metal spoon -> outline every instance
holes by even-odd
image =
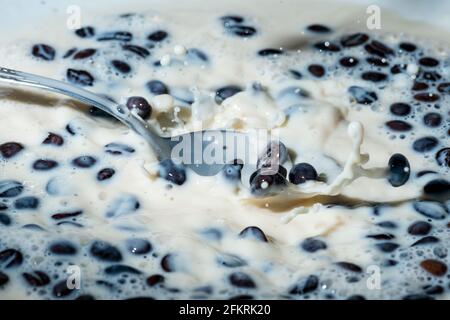
[[[161,137],[153,127],[125,106],[111,101],[99,95],[71,84],[45,77],[6,68],[0,67],[0,82],[10,83],[38,88],[68,96],[83,103],[94,106],[106,112],[119,120],[143,137],[151,146],[157,155],[158,160],[172,159],[183,164],[201,176],[210,176],[215,175],[220,172],[226,163],[225,159],[215,162],[207,161],[206,162],[202,151],[214,142],[214,150],[223,150],[227,149],[227,144],[234,139],[240,139],[244,138],[246,142],[244,145],[249,142],[245,134],[234,131],[224,130],[206,130],[199,132],[193,132],[173,137]],[[181,151],[173,152],[176,146],[183,141],[188,141],[187,148],[183,148]],[[194,152],[202,152],[200,155]]]

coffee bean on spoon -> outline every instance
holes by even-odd
[[[43,144],[51,145],[60,146],[64,144],[64,140],[61,136],[54,133],[49,133],[48,135],[42,143]]]
[[[127,99],[126,106],[127,106],[129,110],[137,110],[137,114],[143,119],[145,120],[149,119],[152,113],[152,108],[148,102],[144,97],[138,96],[132,96]]]
[[[0,145],[0,153],[4,158],[8,159],[16,155],[21,151],[25,148],[24,147],[22,144],[15,142],[8,142]]]
[[[48,61],[54,60],[56,52],[54,48],[46,44],[37,44],[32,47],[32,55],[40,59]]]
[[[77,52],[73,57],[74,60],[79,60],[88,58],[94,55],[97,51],[96,49],[90,48],[86,48],[88,49],[84,49]]]
[[[75,30],[75,34],[81,38],[92,38],[94,35],[95,37],[95,30],[94,28],[90,26],[86,26]]]
[[[313,166],[307,163],[300,163],[293,166],[289,174],[289,181],[294,184],[298,185],[306,182],[310,180],[317,180],[318,176],[317,172]]]

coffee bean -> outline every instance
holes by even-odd
[[[7,215],[3,213],[0,213],[0,224],[7,226],[11,225],[11,218]],[[6,210],[7,208],[7,206],[0,203],[0,210]]]
[[[431,57],[424,57],[418,60],[418,61],[420,65],[428,67],[434,67],[438,65],[439,63],[440,62],[436,59]]]
[[[410,294],[403,297],[401,298],[404,300],[433,300],[433,298],[425,294]]]
[[[418,139],[414,141],[413,145],[413,149],[418,152],[422,152],[421,153],[430,151],[435,148],[438,144],[439,142],[436,138],[431,136],[426,136],[428,137],[423,137]]]
[[[160,285],[164,283],[165,278],[163,275],[155,274],[150,276],[146,279],[146,281],[147,285],[151,287],[158,285]]]
[[[446,94],[450,94],[450,82],[446,82],[448,83],[443,83],[439,84],[437,88],[439,92]]]
[[[94,55],[97,51],[97,50],[92,48],[88,48],[88,49],[81,50],[76,53],[73,57],[74,61],[75,60],[85,59]]]
[[[74,47],[70,49],[63,55],[63,57],[61,58],[65,59],[69,58],[78,50],[76,49],[78,48]]]
[[[25,148],[24,147],[22,144],[15,142],[6,142],[8,143],[1,144],[0,147],[0,153],[4,158],[8,159],[16,155],[21,151]]]
[[[102,241],[93,241],[95,242],[91,245],[90,252],[93,256],[102,261],[109,262],[120,262],[122,259],[122,255],[119,250],[110,244],[106,242]]]
[[[385,242],[381,243],[378,243],[375,245],[377,248],[383,252],[390,253],[396,250],[399,246],[398,244],[390,242]]]
[[[370,72],[363,72],[361,76],[363,80],[374,82],[379,82],[383,81],[387,79],[387,75],[383,73],[378,72],[374,72],[368,71]]]
[[[422,245],[430,244],[439,242],[440,240],[437,238],[433,236],[427,236],[420,239],[412,244],[411,247]]]
[[[94,28],[90,26],[86,26],[75,30],[75,34],[82,38],[90,38],[94,36],[95,34],[95,30]]]
[[[250,276],[242,272],[237,272],[230,274],[228,278],[229,282],[233,285],[240,288],[255,288],[256,286],[255,282],[254,282]]]
[[[56,52],[54,48],[46,44],[37,44],[32,47],[32,55],[40,59],[48,61],[54,60]]]
[[[314,33],[330,33],[331,31],[331,29],[327,26],[320,24],[312,24],[306,27],[307,30]]]
[[[137,269],[130,266],[124,265],[113,265],[106,268],[105,269],[105,273],[109,275],[113,275],[126,274],[141,274],[141,271],[137,270]]]
[[[150,242],[145,239],[139,238],[132,238],[126,240],[126,244],[127,250],[131,253],[135,255],[142,255],[150,253],[152,249],[152,246]]]
[[[21,252],[17,250],[13,249],[9,248],[11,249],[7,249],[0,252],[0,267],[6,269],[18,267],[23,263],[23,256]]]
[[[275,57],[279,55],[283,54],[283,51],[279,49],[271,48],[266,48],[258,51],[258,55],[264,57]]]
[[[360,273],[362,272],[362,268],[359,266],[355,264],[348,262],[342,261],[344,262],[338,262],[335,264],[342,268],[348,271],[354,272],[356,273]]]
[[[432,225],[429,223],[425,221],[417,221],[413,223],[408,227],[408,233],[412,235],[425,235],[429,233],[432,228]]]
[[[400,102],[398,103],[394,103],[390,106],[390,110],[392,114],[399,116],[404,116],[408,115],[411,111],[411,107],[409,104]]]
[[[377,240],[391,240],[395,238],[396,237],[392,234],[388,233],[383,233],[381,234],[372,234],[365,236],[368,238],[374,239]]]
[[[7,284],[9,281],[9,276],[4,273],[0,271],[0,288]]]
[[[447,268],[446,264],[440,261],[432,259],[426,259],[421,262],[420,265],[422,268],[431,274],[435,276],[440,277],[446,274],[447,270]]]
[[[229,86],[223,87],[218,89],[216,92],[215,100],[218,105],[222,104],[222,102],[226,99],[231,97],[239,92],[243,91],[242,90],[239,86],[231,85]]]
[[[378,97],[376,93],[372,91],[370,91],[358,86],[353,86],[349,87],[348,92],[356,102],[356,103],[361,104],[368,105],[373,103],[378,100]]]
[[[417,79],[422,80],[434,82],[440,80],[442,77],[438,72],[434,71],[421,71],[417,77]]]
[[[42,287],[48,285],[51,281],[49,276],[44,272],[37,270],[34,271],[30,273],[23,273],[22,275],[26,282],[32,287]]]
[[[166,85],[162,82],[158,80],[150,80],[152,81],[147,82],[146,86],[149,91],[154,95],[168,94],[169,92],[169,90]]]
[[[58,167],[58,163],[56,161],[48,159],[38,159],[40,160],[36,160],[33,164],[33,169],[39,171],[47,171],[55,168]]]
[[[219,265],[222,266],[229,268],[234,268],[241,267],[247,265],[247,262],[238,256],[231,254],[222,253],[222,254],[218,256],[216,260]]]
[[[396,74],[402,73],[402,72],[406,71],[407,65],[405,64],[395,64],[390,70],[391,73],[395,75]]]
[[[424,290],[426,294],[432,295],[441,294],[444,292],[444,288],[442,286],[438,285],[427,285],[423,287],[423,291]]]
[[[319,42],[314,45],[315,48],[321,51],[328,52],[338,52],[341,50],[339,46],[337,44],[329,42],[330,41],[322,41],[324,42]]]
[[[307,163],[298,163],[300,164],[295,164],[292,168],[289,173],[289,181],[295,185],[302,184],[308,181],[313,180],[317,180],[318,176],[317,172],[313,166]]]
[[[420,200],[422,201],[415,201],[413,204],[413,208],[419,213],[429,218],[437,220],[442,220],[446,218],[448,213],[447,210],[443,204],[438,202],[425,200]]]
[[[104,149],[106,153],[113,155],[124,155],[131,154],[135,152],[135,149],[130,146],[126,145],[127,144],[117,143],[113,142],[106,145],[105,145]]]
[[[442,179],[436,179],[429,182],[425,185],[423,189],[425,194],[433,196],[448,198],[450,195],[450,182],[446,180]]]
[[[57,220],[65,219],[70,218],[72,218],[80,215],[84,212],[80,210],[81,211],[65,212],[60,212],[52,215],[51,218]]]
[[[391,229],[395,229],[397,228],[397,224],[391,221],[383,221],[378,223],[377,224],[377,225],[383,228]]]
[[[14,201],[14,207],[17,211],[18,210],[37,209],[39,205],[39,201],[40,202],[38,198],[31,196],[27,196],[29,197],[23,197],[18,199]]]
[[[52,253],[58,255],[75,255],[78,251],[75,245],[68,241],[60,241],[54,243],[50,245],[49,250]]]
[[[150,34],[147,38],[147,39],[152,41],[155,42],[160,42],[167,38],[168,37],[168,33],[166,31],[162,30],[158,30]]]
[[[425,114],[425,116],[423,117],[423,121],[426,126],[431,127],[437,127],[441,124],[442,120],[442,118],[440,114],[439,113],[432,112]]]
[[[379,56],[383,58],[387,56],[388,55],[394,55],[394,50],[393,50],[383,43],[379,41],[375,40],[374,40],[370,42],[372,43],[367,44],[364,46],[365,50],[371,54],[373,54]]]
[[[254,27],[250,26],[240,25],[233,25],[228,28],[227,27],[228,31],[237,36],[245,38],[253,36],[257,33],[257,31]]]
[[[149,57],[150,53],[146,48],[140,46],[127,44],[122,46],[123,50],[131,52],[143,58]]]
[[[386,126],[390,129],[394,131],[401,132],[403,132],[411,130],[414,127],[408,123],[404,121],[400,120],[393,120],[386,122]]]
[[[111,168],[105,168],[101,170],[97,173],[97,179],[98,181],[102,181],[107,180],[113,177],[115,173],[115,170]]]
[[[133,39],[133,35],[129,32],[125,31],[117,31],[113,32],[107,32],[101,35],[98,39],[98,41],[115,41],[128,42],[132,40]]]
[[[414,52],[417,48],[417,46],[411,43],[407,42],[403,42],[399,44],[399,47],[403,50],[407,52]]]
[[[57,297],[58,298],[62,298],[66,297],[70,295],[74,292],[75,288],[70,287],[67,285],[71,282],[70,281],[66,279],[57,283],[53,288],[52,290],[53,296]]]
[[[163,270],[167,272],[175,272],[176,270],[176,260],[175,262],[176,256],[173,254],[167,254],[161,259],[161,263],[160,263]]]
[[[369,37],[367,34],[361,33],[353,33],[355,34],[351,34],[343,36],[340,41],[342,46],[347,47],[352,47],[361,45],[368,41]]]
[[[81,156],[72,160],[72,162],[71,162],[74,167],[83,168],[89,168],[95,165],[97,161],[96,159],[91,156]]]
[[[353,57],[344,57],[339,60],[340,65],[344,66],[349,68],[358,65],[359,61],[357,58]]]
[[[131,66],[127,63],[123,61],[117,60],[113,60],[112,59],[111,64],[115,69],[121,73],[126,74],[131,72]]]
[[[427,93],[419,93],[414,95],[414,99],[421,102],[434,102],[440,99],[440,97],[439,95],[434,93],[430,93],[426,92]]]
[[[297,283],[292,287],[289,289],[289,293],[293,295],[301,295],[309,293],[314,291],[318,288],[319,284],[319,279],[316,275],[311,275]]]
[[[49,133],[45,140],[41,143],[45,144],[49,144],[57,146],[60,146],[64,144],[64,140],[61,136],[54,133]]]
[[[20,182],[12,180],[3,180],[5,181],[0,181],[0,198],[13,198],[18,196],[22,193],[24,188],[22,184]]]
[[[412,88],[410,88],[414,91],[420,91],[427,90],[429,87],[429,85],[423,82],[419,82],[415,81]]]
[[[318,251],[327,249],[327,246],[325,242],[319,239],[315,238],[306,238],[301,244],[302,249],[308,252],[313,253],[314,253]]]
[[[388,180],[390,184],[394,187],[399,187],[405,184],[408,180],[410,176],[410,166],[409,162],[405,156],[401,154],[397,153],[390,157],[388,164]]]
[[[313,64],[308,66],[308,71],[314,76],[319,78],[324,76],[325,74],[325,70],[323,66],[317,64]]]
[[[68,81],[74,84],[82,86],[92,86],[94,82],[94,79],[92,75],[88,72],[84,70],[68,69],[67,70],[66,75]]]
[[[159,163],[159,168],[158,175],[163,178],[170,182],[171,182],[177,185],[182,185],[185,183],[186,179],[186,171],[183,165],[179,164],[175,164],[171,159],[165,159]]]
[[[259,228],[255,226],[249,226],[244,229],[239,233],[239,237],[244,238],[255,239],[264,242],[268,242],[267,238],[263,231]]]
[[[435,159],[439,166],[450,167],[450,148],[443,148],[436,153]]]
[[[366,60],[370,65],[375,66],[381,67],[385,67],[389,66],[389,62],[384,58],[372,57],[368,57]]]

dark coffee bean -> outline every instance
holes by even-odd
[[[27,196],[29,197],[23,197],[16,200],[15,200],[14,204],[14,208],[18,210],[35,209],[37,209],[39,205],[39,199],[35,197],[31,196]]]
[[[131,52],[143,58],[145,58],[149,56],[150,55],[150,51],[143,47],[135,45],[134,45],[127,44],[122,46],[123,50]]]
[[[444,292],[444,288],[442,286],[438,285],[427,285],[423,287],[423,288],[426,294],[433,295],[438,294],[442,294]]]
[[[423,121],[426,126],[431,127],[438,127],[442,122],[442,118],[440,114],[439,113],[431,112],[424,115],[426,116],[423,117]]]
[[[428,195],[440,197],[441,196],[445,198],[449,196],[450,196],[450,182],[446,180],[442,179],[436,179],[427,183],[424,187],[424,193]]]
[[[423,137],[418,139],[414,141],[413,145],[413,149],[418,152],[422,152],[421,153],[430,151],[435,148],[438,144],[439,142],[436,138],[431,136],[426,136],[428,137]]]
[[[419,213],[427,217],[432,219],[441,220],[446,218],[448,213],[447,210],[444,205],[438,202],[432,201],[427,201],[423,200],[421,201],[415,201],[413,204],[413,208]]]
[[[67,69],[67,74],[66,72],[67,80],[70,82],[77,85],[84,86],[92,86],[94,82],[94,78],[93,77],[89,72],[82,70],[71,69]]]
[[[351,34],[343,36],[340,41],[342,46],[347,47],[352,47],[356,46],[361,45],[368,41],[369,37],[367,34],[361,33],[353,33],[355,34]]]
[[[49,251],[54,254],[59,255],[75,255],[78,251],[75,245],[68,241],[61,241],[53,243],[49,246]]]
[[[32,47],[32,55],[43,60],[49,61],[54,60],[55,56],[56,53],[54,48],[48,45],[44,44],[37,44]]]
[[[434,102],[440,99],[440,97],[438,94],[425,92],[426,93],[419,93],[414,95],[414,99],[421,102]]]
[[[250,276],[242,272],[237,272],[230,274],[228,278],[230,283],[235,286],[241,288],[255,288],[256,286],[255,282],[254,282]]]
[[[437,152],[435,158],[439,166],[450,167],[450,148],[443,148]]]
[[[429,85],[423,82],[419,82],[415,81],[412,88],[413,91],[420,91],[427,90],[429,87]]]
[[[306,238],[301,244],[301,248],[307,252],[314,253],[318,251],[327,249],[327,246],[325,242],[319,239],[315,238]]]
[[[283,54],[283,51],[279,49],[269,48],[265,48],[267,49],[263,49],[259,51],[258,50],[258,55],[263,56],[261,57],[273,56],[277,56]]]
[[[180,185],[184,184],[186,180],[186,171],[183,165],[174,163],[171,159],[165,159],[159,163],[159,168],[158,175],[166,180],[175,184]]]
[[[405,71],[407,66],[406,64],[397,64],[393,66],[390,70],[391,73],[393,74],[397,74],[401,73]]]
[[[413,52],[417,49],[416,45],[413,44],[408,42],[403,42],[399,44],[400,49],[401,49],[407,52]]]
[[[379,56],[383,58],[387,56],[388,55],[394,55],[394,50],[393,50],[381,42],[377,41],[378,40],[374,40],[364,46],[365,50],[371,54],[373,54]]]
[[[237,159],[233,163],[225,165],[222,170],[225,178],[231,181],[240,181],[241,177],[241,170],[243,166]]]
[[[101,170],[97,173],[97,180],[100,181],[108,180],[108,179],[112,178],[115,173],[115,170],[111,168],[105,168]]]
[[[94,55],[97,51],[97,50],[92,48],[88,48],[77,52],[73,57],[74,61],[75,60],[85,59]]]
[[[307,27],[306,29],[311,32],[318,33],[330,33],[331,31],[331,29],[327,26],[320,24],[312,24],[308,26]]]
[[[15,142],[6,142],[8,143],[1,144],[0,147],[0,152],[3,157],[7,159],[8,159],[14,156],[24,149],[23,145],[19,143]]]
[[[427,236],[418,240],[411,245],[412,247],[416,246],[429,244],[436,243],[440,241],[439,239],[433,236]]]
[[[385,242],[381,243],[378,243],[375,245],[377,248],[383,252],[390,253],[396,250],[399,246],[398,244],[390,242]]]
[[[106,145],[105,144],[104,150],[105,148],[105,152],[114,155],[118,155],[131,154],[135,152],[135,149],[127,145],[119,143],[110,143]]]
[[[69,58],[78,50],[76,49],[78,48],[74,47],[70,49],[63,55],[63,57],[61,58],[65,59]]]
[[[9,276],[4,273],[0,271],[0,288],[5,285],[9,282]]]
[[[76,158],[71,162],[73,166],[81,168],[89,168],[95,165],[97,161],[96,159],[91,156],[81,156]]]
[[[21,183],[13,180],[3,180],[5,181],[0,181],[0,198],[11,198],[19,196],[23,191],[24,187]]]
[[[101,35],[98,39],[98,41],[110,41],[114,40],[124,42],[128,42],[132,40],[133,39],[133,35],[129,32],[123,31],[117,31],[113,32],[107,32]]]
[[[78,28],[80,29],[75,30],[75,34],[82,38],[90,38],[94,36],[95,34],[95,30],[94,28],[90,26],[85,26],[87,27]]]
[[[91,245],[90,252],[90,253],[95,257],[102,261],[109,262],[120,262],[122,259],[122,255],[118,249],[110,244],[106,242],[102,241],[96,241]]]
[[[111,275],[118,275],[126,273],[127,274],[142,274],[140,273],[142,272],[137,269],[130,266],[124,265],[119,265],[113,265],[108,267],[104,270],[106,274]]]
[[[75,288],[69,288],[69,282],[67,279],[57,283],[53,288],[52,290],[53,296],[57,297],[58,298],[62,298],[66,297],[70,295],[74,292]]]
[[[225,27],[229,27],[234,25],[236,24],[240,24],[244,22],[244,18],[242,16],[234,15],[229,15],[225,16],[219,17]]]
[[[433,300],[433,298],[425,294],[410,294],[403,297],[401,298],[404,300]]]
[[[155,286],[159,284],[159,285],[164,283],[165,278],[163,275],[155,274],[150,276],[146,279],[146,281],[147,285],[151,287]]]
[[[247,265],[247,262],[238,256],[231,254],[226,254],[224,253],[219,256],[218,256],[216,260],[219,265],[222,266],[229,268],[234,268],[241,267]]]
[[[436,59],[431,57],[424,57],[418,60],[418,61],[420,65],[428,67],[434,67],[438,65],[439,63],[440,62]]]
[[[405,184],[408,180],[410,176],[410,165],[408,160],[403,154],[396,153],[390,157],[388,164],[388,180],[390,184],[394,187],[399,187]]]
[[[158,80],[152,80],[146,83],[146,85],[148,90],[154,95],[168,94],[169,92],[169,90],[166,85],[162,82]]]
[[[314,76],[319,78],[325,75],[325,70],[323,66],[317,64],[313,64],[308,66],[308,71]]]
[[[359,61],[357,58],[353,57],[344,57],[339,60],[340,65],[344,66],[345,67],[353,67],[357,65],[358,65]]]
[[[239,233],[239,237],[243,238],[254,239],[264,242],[268,242],[268,240],[266,236],[263,231],[259,228],[255,226],[249,226],[244,229]]]
[[[263,196],[268,194],[274,190],[274,188],[278,188],[282,187],[286,185],[286,180],[284,176],[278,172],[279,173],[273,174],[274,173],[267,174],[263,174],[258,171],[251,176],[250,181],[250,188],[252,193],[256,196]],[[285,169],[281,166],[278,168],[282,170]]]
[[[390,106],[390,110],[392,114],[399,116],[405,116],[411,113],[411,107],[409,104],[400,102],[398,103],[394,103]]]
[[[81,211],[65,212],[59,212],[55,214],[54,214],[50,217],[55,220],[58,220],[72,218],[80,215],[84,212],[80,210]]]
[[[358,86],[353,86],[349,87],[348,92],[357,103],[366,105],[371,104],[378,100],[378,97],[376,93],[372,91],[370,91]]]
[[[446,82],[448,83],[443,83],[439,84],[437,88],[439,92],[446,94],[450,94],[450,82]]]
[[[429,223],[425,221],[417,221],[413,223],[408,227],[408,233],[412,235],[427,235],[430,231],[432,229],[432,225]]]
[[[387,221],[383,221],[378,223],[377,224],[377,225],[383,228],[390,229],[395,229],[397,228],[397,224],[393,223],[395,222]]]
[[[440,80],[442,77],[438,72],[434,71],[424,71],[420,72],[417,78],[420,80],[422,80],[434,82]]]
[[[383,73],[378,72],[374,72],[368,71],[370,72],[363,72],[361,76],[363,80],[374,82],[379,82],[383,81],[387,79],[387,75]]]
[[[439,277],[445,275],[447,271],[447,267],[446,264],[440,261],[432,259],[426,259],[428,260],[423,260],[420,264],[421,267],[428,272],[433,275]]]
[[[127,99],[126,105],[130,111],[136,109],[138,114],[141,118],[145,120],[149,118],[150,118],[152,112],[152,108],[146,99],[142,97],[138,96],[132,96]]]
[[[342,262],[338,262],[335,264],[342,268],[348,271],[354,272],[356,273],[360,273],[362,272],[362,268],[359,266],[355,264],[349,262],[345,262],[346,261]]]
[[[381,67],[385,67],[389,66],[389,62],[384,58],[374,57],[368,57],[366,60],[370,65],[375,66]]]
[[[257,169],[265,168],[269,168],[273,167],[274,168],[283,164],[288,160],[288,152],[286,146],[280,141],[273,140],[269,142],[261,156],[258,158],[257,165]]]
[[[292,69],[288,71],[290,72],[289,73],[294,79],[299,80],[303,78],[302,72],[301,74],[299,71]]]
[[[229,85],[231,86],[224,87],[217,90],[216,93],[215,99],[216,103],[220,105],[224,100],[242,91],[243,90],[239,87],[234,85]]]
[[[30,273],[23,273],[22,275],[26,282],[32,287],[42,287],[48,285],[51,281],[49,276],[44,272],[37,270]]]
[[[392,234],[388,233],[384,233],[380,234],[372,234],[365,236],[368,238],[378,240],[391,240],[395,238],[396,237]]]
[[[412,129],[412,126],[408,123],[404,121],[400,120],[393,120],[386,122],[386,126],[390,129],[394,131],[403,132],[408,131]]]
[[[58,163],[56,161],[48,159],[38,159],[40,160],[36,160],[33,164],[33,168],[34,170],[43,171],[47,171],[55,168],[58,167]]]
[[[311,165],[307,163],[298,163],[293,166],[289,173],[289,181],[292,183],[296,185],[304,183],[308,181],[309,180],[317,180],[318,176],[316,171],[314,167]]]
[[[250,26],[240,25],[233,25],[228,28],[228,31],[237,36],[245,38],[253,36],[257,33],[257,31],[254,27]]]
[[[417,177],[421,177],[428,174],[437,174],[437,172],[429,170],[421,170],[423,171],[419,171],[416,175]]]
[[[60,146],[64,144],[64,139],[59,135],[53,133],[49,133],[45,140],[41,143],[45,144],[49,144],[53,145]]]
[[[350,296],[346,299],[349,300],[357,301],[360,300],[366,300],[366,299],[363,295],[359,295],[358,294]]]
[[[176,256],[173,254],[167,254],[161,259],[161,263],[160,263],[163,270],[167,272],[175,272],[176,270]]]
[[[113,60],[112,59],[111,64],[115,69],[121,73],[126,74],[130,72],[131,72],[131,66],[127,63],[123,61],[119,60]]]
[[[158,30],[150,34],[147,38],[147,39],[152,41],[155,42],[160,42],[167,38],[168,37],[168,33],[166,31],[162,30]]]
[[[73,136],[76,135],[76,130],[72,124],[67,124],[65,128],[68,133]]]
[[[21,252],[17,250],[13,249],[7,249],[0,252],[0,267],[5,269],[14,268],[20,266],[23,262],[23,256]]]
[[[289,289],[289,294],[296,295],[301,295],[309,293],[315,291],[318,287],[319,283],[319,279],[316,275],[311,275],[306,278],[302,280]]]
[[[330,41],[322,41],[324,42],[319,42],[314,45],[315,48],[321,50],[319,51],[332,52],[338,52],[341,50],[339,46],[337,44],[329,42]]]
[[[0,224],[7,226],[11,225],[11,218],[7,215],[3,213],[0,213]],[[0,210],[8,209],[7,208],[7,206],[0,203],[0,208]],[[5,208],[3,209],[1,209],[1,208]]]
[[[142,255],[150,253],[152,250],[152,246],[150,242],[148,240],[140,238],[132,238],[126,240],[126,244],[127,250],[131,253],[135,255]]]

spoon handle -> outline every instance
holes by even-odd
[[[34,87],[61,94],[72,98],[83,103],[94,106],[106,112],[119,120],[145,138],[148,143],[152,146],[159,158],[165,158],[169,156],[170,148],[165,138],[161,137],[149,124],[133,113],[125,106],[116,103],[108,99],[76,86],[68,83],[41,76],[2,67],[0,67],[0,81],[10,83]]]

